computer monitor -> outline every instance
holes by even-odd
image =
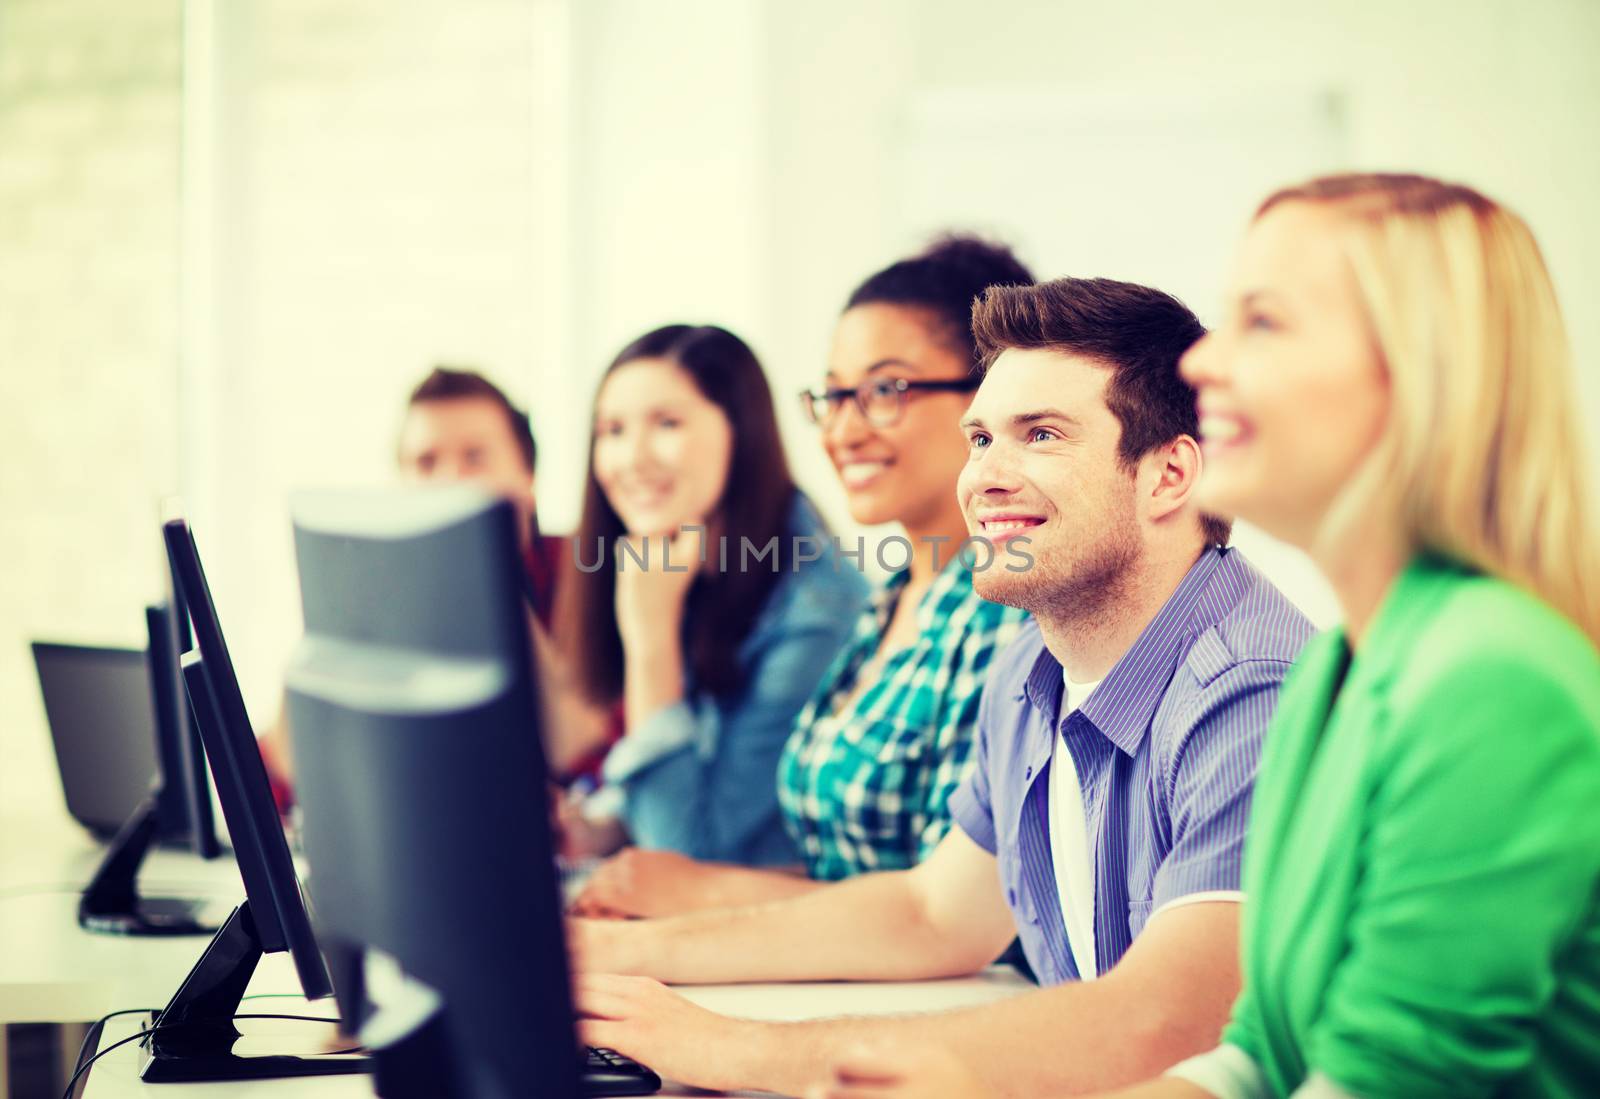
[[[111,838],[159,785],[156,724],[149,661],[144,650],[35,640],[31,647],[68,813],[101,841]],[[157,833],[163,837],[175,834],[188,838],[176,784],[157,816]],[[170,806],[174,801],[179,812],[175,821]]]
[[[239,1056],[232,1049],[241,1036],[232,1023],[261,954],[289,951],[307,999],[330,996],[334,988],[317,943],[210,592],[191,530],[182,518],[165,522],[163,533],[178,592],[187,607],[196,647],[182,658],[183,677],[248,899],[234,910],[166,1007],[152,1017],[143,1044],[147,1056],[140,1077],[147,1082],[241,1079],[366,1071],[365,1059],[332,1057]]]
[[[171,700],[166,670],[177,666],[170,650],[170,612],[164,603],[145,609],[149,646],[144,650],[34,642],[33,651],[67,805],[71,815],[95,834],[110,839],[107,852],[81,894],[78,913],[79,925],[96,932],[135,935],[209,934],[217,928],[204,899],[141,896],[136,885],[140,868],[152,842],[187,843],[207,858],[217,852],[203,770],[197,772],[182,752],[182,739],[193,731]],[[205,796],[203,816],[191,811],[196,783]]]
[[[167,591],[164,601],[147,610],[148,651],[158,734],[158,758],[164,782],[164,792],[176,794],[162,812],[181,818],[187,827],[190,848],[204,859],[216,858],[223,850],[216,833],[210,784],[204,751],[183,681],[181,658],[191,645],[188,613],[169,562],[165,574]]]
[[[323,941],[387,954],[414,984],[403,1004],[380,1003],[362,1031],[382,1094],[398,1099],[445,1094],[499,1099],[532,1093],[562,1099],[581,1094],[646,1094],[660,1087],[657,1076],[630,1063],[603,1066],[604,1053],[580,1050],[576,1036],[552,839],[530,641],[510,504],[460,486],[428,489],[302,494],[291,500],[306,634],[287,671],[287,703],[312,891]]]

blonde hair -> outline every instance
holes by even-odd
[[[1600,544],[1565,329],[1549,275],[1532,234],[1521,218],[1474,190],[1416,175],[1348,174],[1325,177],[1277,192],[1260,205],[1256,218],[1282,203],[1310,202],[1333,210],[1391,389],[1391,406],[1382,439],[1324,523],[1323,538],[1336,541],[1358,515],[1379,508],[1399,518],[1414,547],[1443,553],[1529,590],[1572,620],[1600,645]]]

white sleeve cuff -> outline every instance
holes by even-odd
[[[583,818],[592,823],[622,819],[626,809],[626,796],[621,786],[611,785],[603,785],[581,800],[580,809]]]
[[[1210,1052],[1193,1057],[1167,1070],[1166,1075],[1183,1079],[1206,1090],[1219,1099],[1270,1099],[1271,1091],[1268,1081],[1256,1062],[1239,1047],[1224,1043]]]
[[[1360,1099],[1355,1094],[1348,1091],[1320,1072],[1315,1072],[1291,1094],[1290,1099]]]
[[[1213,890],[1191,893],[1165,901],[1151,913],[1150,918],[1164,911],[1192,904],[1220,902],[1229,903],[1244,903],[1245,895],[1242,891],[1232,890]]]

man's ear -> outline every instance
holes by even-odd
[[[1146,486],[1145,503],[1149,519],[1156,523],[1164,522],[1182,509],[1191,500],[1203,466],[1203,460],[1199,445],[1193,437],[1184,434],[1153,450],[1142,460],[1144,479]]]

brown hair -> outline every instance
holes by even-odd
[[[737,653],[781,572],[791,567],[790,539],[783,537],[796,489],[785,458],[768,382],[756,355],[739,337],[720,327],[677,324],[655,329],[626,346],[608,366],[605,377],[629,362],[662,358],[683,369],[703,396],[723,410],[734,431],[726,483],[719,508],[721,534],[729,540],[730,560],[746,538],[762,549],[775,537],[779,547],[775,565],[725,570],[696,576],[687,598],[684,661],[696,687],[714,694],[729,694],[743,683]],[[594,476],[592,439],[575,559],[584,565],[562,587],[563,598],[558,609],[558,630],[571,655],[581,687],[592,701],[609,705],[621,696],[625,659],[615,613],[614,542],[627,531]]]
[[[1175,297],[1145,286],[1105,279],[1061,278],[1032,286],[992,287],[973,304],[972,328],[985,370],[1006,349],[1045,349],[1092,358],[1113,372],[1106,390],[1106,404],[1122,426],[1118,452],[1122,464],[1129,469],[1145,454],[1183,435],[1198,437],[1196,395],[1177,370],[1182,356],[1206,331],[1195,315]],[[1208,544],[1226,545],[1231,533],[1231,520],[1202,514],[1202,531]]]
[[[480,398],[490,400],[503,410],[514,439],[530,473],[535,471],[537,450],[528,414],[513,404],[501,389],[478,372],[440,365],[435,367],[411,393],[407,403],[407,408],[424,403]]]

